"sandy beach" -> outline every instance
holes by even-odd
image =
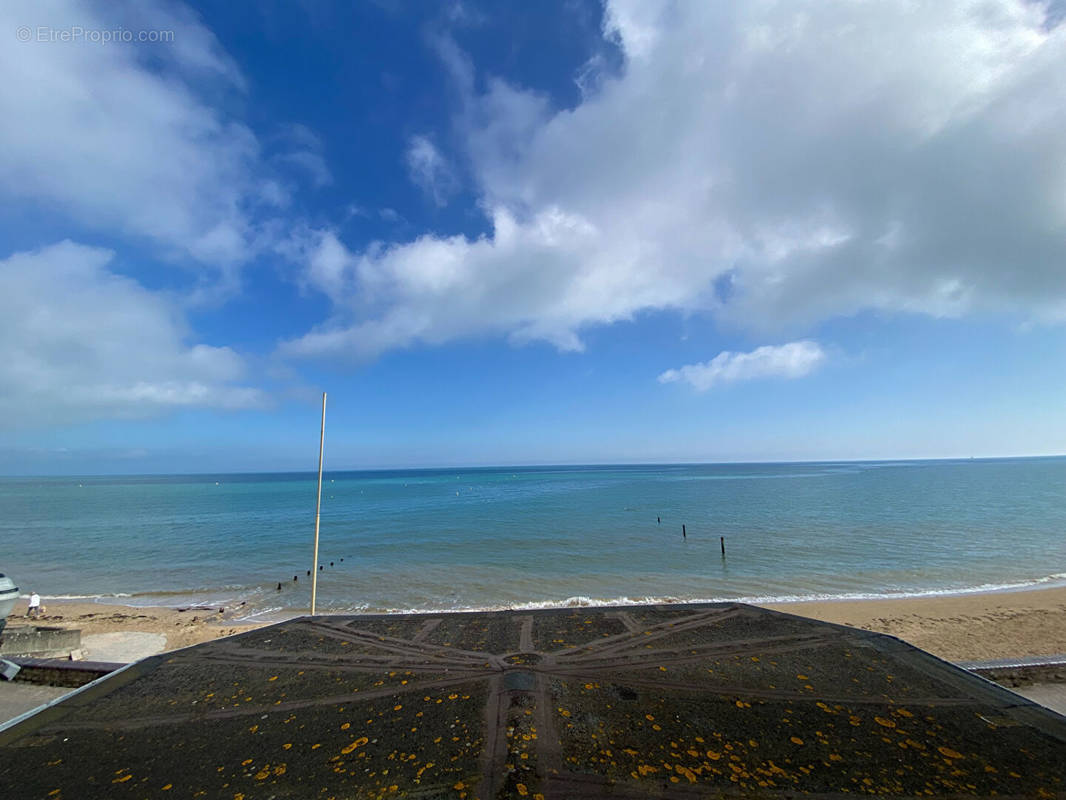
[[[233,618],[239,615],[239,609],[227,609],[220,614],[218,608],[190,607],[185,611],[164,607],[135,607],[117,604],[106,604],[84,601],[46,599],[43,603],[47,612],[34,622],[39,625],[81,629],[83,637],[99,634],[122,633],[147,633],[164,635],[166,641],[165,650],[173,650],[259,627],[266,623],[235,622]],[[31,623],[25,616],[26,604],[24,600],[17,605],[9,619],[10,625]]]
[[[1066,587],[1036,590],[968,595],[872,600],[807,602],[765,605],[772,609],[897,636],[946,660],[957,661],[1061,654],[1066,653]],[[40,624],[80,628],[85,635],[120,632],[163,634],[166,638],[166,649],[171,650],[256,628],[268,623],[237,622],[241,609],[192,608],[182,611],[172,608],[130,606],[79,601],[49,600]],[[25,602],[15,608],[11,623],[24,622]]]
[[[830,622],[848,625],[893,635],[949,661],[977,660],[1060,654],[1066,653],[1066,587],[1034,590],[965,595],[873,600],[810,602],[769,605],[764,607]]]

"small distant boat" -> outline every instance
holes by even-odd
[[[19,597],[19,590],[12,580],[0,572],[0,634],[2,634],[8,616],[13,609]]]

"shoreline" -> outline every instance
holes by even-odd
[[[668,593],[638,596],[593,597],[578,595],[556,600],[528,600],[443,608],[433,606],[344,608],[326,613],[346,615],[367,614],[411,614],[466,613],[509,610],[525,611],[571,607],[630,606],[696,603],[739,603],[768,608],[787,607],[799,605],[932,600],[1003,595],[1066,588],[1066,572],[1056,572],[1038,578],[1018,579],[1010,582],[977,584],[958,588],[935,588],[879,592],[873,590],[836,593],[711,595],[682,598]],[[239,607],[256,608],[243,601],[262,600],[274,592],[263,589],[258,597],[253,597],[255,589],[249,586],[242,589],[232,587],[205,589],[103,594],[71,594],[41,595],[45,604],[78,603],[135,608],[156,608],[171,609],[221,606],[234,611]],[[299,607],[269,604],[240,619],[258,622],[258,616],[275,623],[303,612]],[[24,604],[30,595],[20,593],[19,598]]]
[[[1066,654],[1066,586],[977,593],[857,600],[820,600],[758,604],[765,608],[892,635],[948,661],[971,661]]]
[[[1066,654],[1066,587],[1057,586],[967,593],[868,599],[827,599],[751,603],[764,608],[893,635],[949,661],[980,660]],[[82,629],[83,635],[126,632],[164,634],[168,651],[269,625],[302,612],[270,614],[268,619],[249,621],[241,605],[228,606],[221,612],[214,606],[175,607],[138,605],[92,599],[46,599],[47,614],[34,622],[40,625]],[[28,624],[23,599],[9,616],[9,625]]]

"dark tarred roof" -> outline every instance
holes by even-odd
[[[306,617],[145,660],[0,733],[0,796],[24,798],[246,798],[350,797],[499,798],[791,796],[854,793],[888,796],[1066,796],[1066,719],[890,637],[736,604],[712,604],[419,615]]]

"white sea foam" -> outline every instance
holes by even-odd
[[[462,606],[373,607],[365,603],[328,607],[326,613],[419,614],[513,610],[534,610],[560,608],[578,608],[608,606],[646,606],[685,603],[723,603],[727,602],[763,605],[827,601],[857,601],[956,596],[1023,591],[1039,587],[1066,586],[1066,573],[1055,573],[1027,580],[1004,583],[990,583],[958,588],[903,589],[880,592],[819,592],[773,595],[651,596],[630,596],[596,597],[578,595],[559,600],[540,600],[509,604],[504,603]]]
[[[830,602],[959,596],[1020,591],[1066,585],[1066,572],[1059,572],[1031,579],[998,583],[986,583],[963,587],[915,589],[901,588],[883,591],[825,592],[809,592],[785,594],[747,594],[603,596],[575,595],[564,598],[480,604],[413,604],[409,606],[387,606],[364,602],[344,603],[325,602],[318,608],[321,614],[430,614],[497,611],[506,610],[523,611],[610,606],[648,606],[684,603],[714,603],[735,602],[761,605],[802,603],[816,601]],[[249,623],[276,622],[307,613],[306,607],[279,605],[272,592],[268,594],[259,587],[245,587],[245,592],[235,591],[237,587],[229,586],[216,592],[209,591],[131,594],[127,593],[45,596],[45,600],[91,601],[101,603],[116,602],[137,607],[178,607],[193,606],[224,607],[240,610],[232,621]]]
[[[366,602],[340,603],[325,601],[320,605],[319,612],[351,614],[415,614],[512,610],[524,611],[559,608],[581,608],[605,606],[642,606],[684,603],[711,603],[734,602],[754,604],[786,604],[819,601],[855,601],[956,596],[1020,591],[1066,585],[1066,572],[1059,572],[1030,579],[1005,582],[993,582],[961,587],[891,588],[883,591],[805,592],[774,594],[678,594],[619,596],[574,595],[560,599],[542,599],[514,602],[487,603],[415,604],[408,606],[379,605]],[[45,601],[87,601],[101,603],[116,602],[137,607],[176,607],[197,606],[238,608],[241,612],[234,622],[276,621],[307,612],[305,608],[278,604],[276,596],[260,586],[241,587],[231,585],[213,590],[137,593],[42,595]]]
[[[249,613],[233,618],[232,622],[241,623],[249,623],[272,622],[280,621],[298,615],[299,612],[290,607],[278,606],[275,606],[253,610]]]

